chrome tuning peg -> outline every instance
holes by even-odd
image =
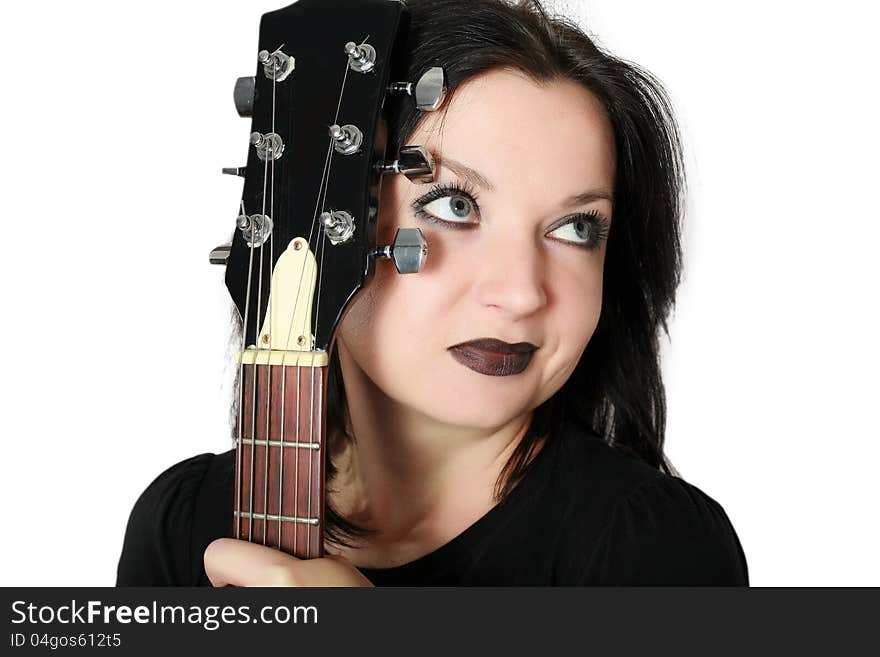
[[[396,161],[376,163],[375,168],[379,174],[394,173],[403,173],[411,182],[422,183],[434,182],[435,162],[430,152],[424,146],[403,146]]]
[[[221,265],[226,265],[231,249],[232,244],[223,244],[211,250],[209,257],[210,264]]]
[[[238,228],[242,233],[248,247],[260,247],[267,241],[273,230],[273,224],[272,220],[269,216],[262,214],[257,214],[249,215],[242,213],[237,217],[236,224]]]
[[[376,59],[376,51],[370,44],[364,43],[359,45],[353,42],[347,42],[344,47],[345,52],[349,59],[349,66],[353,71],[361,73],[368,73],[373,69]]]
[[[246,177],[246,167],[222,167],[222,173],[228,175],[233,175],[242,177]]]
[[[343,210],[339,211],[328,211],[322,212],[319,218],[324,227],[325,233],[333,245],[335,245],[349,241],[352,237],[354,233],[355,227],[354,218],[347,212]]]
[[[280,47],[271,53],[267,50],[261,50],[258,54],[258,60],[262,64],[265,77],[276,82],[282,82],[292,73],[295,68],[295,58],[284,53]]]
[[[264,134],[255,131],[250,134],[250,143],[255,147],[258,156],[262,161],[266,161],[278,159],[282,156],[284,149],[284,144],[282,139],[277,133],[268,133]]]
[[[428,252],[427,244],[419,228],[399,228],[396,233],[394,243],[390,245],[377,246],[372,256],[378,259],[382,258],[393,259],[399,274],[415,273],[420,271]]]
[[[349,155],[359,152],[363,139],[363,133],[354,125],[345,125],[341,126],[334,124],[328,129],[328,133],[333,139],[334,147],[337,152],[345,155]]]
[[[255,76],[248,77],[239,77],[236,81],[233,94],[237,113],[242,117],[252,117],[255,89]]]
[[[445,74],[442,67],[431,67],[423,74],[415,84],[411,82],[393,82],[388,87],[388,92],[392,94],[405,94],[414,97],[417,109],[421,111],[433,111],[439,108],[442,104],[446,94]]]

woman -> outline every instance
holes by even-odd
[[[404,277],[383,266],[351,306],[338,331],[330,378],[326,557],[302,561],[272,549],[229,538],[233,454],[198,456],[166,470],[142,495],[132,514],[119,567],[118,584],[319,585],[748,585],[747,565],[738,538],[720,504],[675,475],[663,456],[665,402],[658,357],[658,339],[672,305],[681,270],[679,226],[684,184],[677,130],[662,87],[644,71],[600,51],[575,25],[548,18],[534,2],[514,6],[499,0],[409,0],[412,24],[407,50],[411,79],[430,66],[443,66],[450,86],[444,110],[422,116],[403,101],[390,105],[390,149],[413,142],[427,146],[439,161],[437,184],[428,190],[395,175],[383,184],[379,241],[387,243],[399,227],[420,227],[430,246],[430,257],[420,274]]]

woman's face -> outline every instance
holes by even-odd
[[[400,275],[389,261],[378,261],[374,278],[351,306],[338,331],[337,347],[349,397],[357,389],[398,409],[445,424],[482,429],[498,428],[528,413],[559,390],[571,374],[596,327],[601,308],[605,239],[612,214],[611,194],[614,186],[615,154],[611,129],[601,104],[579,84],[562,79],[539,86],[519,73],[499,70],[483,74],[462,85],[444,110],[427,115],[406,143],[424,145],[434,154],[438,166],[435,184],[418,185],[399,175],[387,175],[382,187],[378,242],[391,243],[398,227],[419,227],[428,243],[428,255],[420,273]],[[535,345],[530,356],[497,354],[485,345],[455,346],[484,338]]]

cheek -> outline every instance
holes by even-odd
[[[375,357],[382,352],[382,346],[389,338],[382,329],[388,324],[387,319],[389,308],[389,288],[393,289],[393,281],[388,280],[384,265],[389,263],[377,263],[377,270],[369,284],[355,297],[340,324],[338,331],[338,337],[359,362],[368,357]]]
[[[377,269],[372,281],[355,299],[340,325],[338,336],[358,365],[376,383],[399,377],[411,367],[413,359],[419,356],[418,349],[440,338],[426,329],[431,323],[427,322],[425,313],[437,303],[424,289],[413,290],[417,283],[414,278],[421,274],[399,275],[391,262],[377,263]]]
[[[603,279],[603,269],[601,260],[575,271],[570,271],[559,276],[560,283],[555,290],[556,319],[555,323],[558,328],[557,334],[560,356],[567,364],[565,368],[570,375],[590,340],[598,323],[602,307]]]
[[[355,356],[378,352],[383,340],[384,331],[376,329],[386,324],[386,317],[390,310],[389,305],[397,294],[397,273],[392,260],[376,260],[373,276],[365,288],[359,292],[349,306],[338,328],[337,336]],[[402,207],[404,203],[400,181],[390,180],[382,184],[380,217],[377,228],[376,245],[392,244],[397,229],[405,224]]]
[[[351,303],[338,328],[337,333],[338,340],[344,343],[349,350],[361,350],[361,345],[369,349],[372,345],[364,343],[369,340],[371,335],[370,326],[372,325],[376,306],[373,291],[368,289],[359,293]]]

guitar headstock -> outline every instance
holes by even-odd
[[[256,76],[239,80],[234,96],[240,114],[252,117],[250,145],[246,168],[224,171],[244,175],[244,188],[233,242],[212,256],[212,262],[227,264],[226,284],[242,317],[245,343],[260,348],[328,351],[336,326],[350,300],[371,276],[375,258],[392,257],[401,272],[417,270],[427,250],[419,232],[401,234],[394,245],[375,244],[381,176],[402,173],[418,183],[433,180],[433,161],[429,153],[419,147],[407,147],[388,162],[383,106],[388,93],[414,94],[421,110],[437,109],[444,95],[442,71],[432,68],[416,85],[398,81],[405,66],[398,56],[407,28],[406,9],[398,0],[302,0],[261,17]]]

